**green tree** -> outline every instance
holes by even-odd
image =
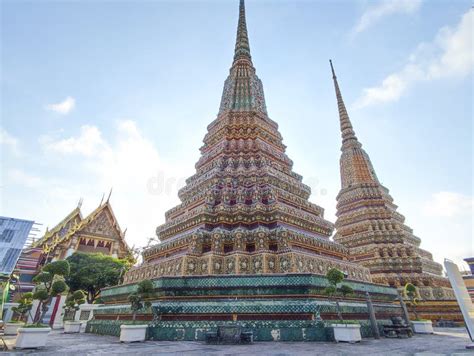
[[[41,313],[34,321],[35,323],[39,323],[43,318],[46,313],[53,298],[67,291],[68,287],[63,279],[68,276],[70,269],[69,263],[66,261],[55,261],[43,267],[42,271],[33,278],[33,281],[36,285],[32,298],[40,301]]]
[[[135,322],[137,312],[143,308],[150,308],[152,304],[148,299],[152,297],[152,294],[154,289],[153,282],[149,280],[144,280],[138,283],[137,291],[129,295],[128,299],[131,304],[131,309],[133,314],[132,318]]]
[[[342,283],[345,277],[343,272],[335,268],[332,268],[327,272],[326,277],[329,283],[329,286],[325,288],[324,292],[330,299],[334,299],[336,304],[336,308],[339,320],[343,321],[342,313],[341,313],[339,301],[338,296],[341,295],[345,297],[353,293],[353,289],[349,286],[345,284],[340,285],[338,284]]]
[[[29,292],[22,294],[19,300],[18,301],[19,305],[15,307],[11,307],[13,311],[18,314],[17,322],[18,321],[25,321],[27,313],[29,313],[32,308],[33,302],[33,294],[32,292]]]
[[[70,273],[66,281],[72,291],[82,290],[87,294],[86,298],[88,303],[92,304],[100,294],[100,289],[120,284],[126,271],[131,267],[131,261],[127,260],[122,260],[98,253],[85,253],[77,252],[66,259],[70,265]]]
[[[76,311],[79,310],[80,305],[85,303],[86,301],[86,295],[82,290],[78,290],[69,294],[65,302],[65,309],[69,311],[72,310]]]

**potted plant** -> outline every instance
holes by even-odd
[[[50,326],[41,323],[46,313],[53,298],[63,293],[67,290],[67,286],[63,279],[69,272],[69,265],[67,261],[56,261],[45,266],[40,273],[33,278],[33,281],[36,285],[32,298],[39,301],[40,314],[35,317],[32,324],[24,326],[18,329],[18,334],[15,345],[16,348],[36,348],[46,346],[47,336],[51,330]]]
[[[33,293],[29,292],[28,293],[24,293],[18,301],[19,305],[11,309],[16,313],[17,317],[16,319],[6,323],[5,325],[4,332],[5,335],[16,335],[19,328],[24,325],[27,313],[32,309],[33,299]]]
[[[336,342],[340,341],[353,343],[361,341],[360,324],[356,321],[344,321],[343,319],[338,296],[341,295],[345,297],[353,293],[353,289],[349,286],[345,284],[340,285],[344,279],[344,273],[334,267],[327,272],[326,276],[329,286],[324,291],[330,300],[334,300],[338,317],[338,323],[330,325],[332,326],[334,333],[334,337]]]
[[[85,299],[86,297],[85,293],[81,290],[77,290],[68,296],[65,303],[65,308],[66,314],[72,313],[73,317],[72,320],[64,320],[64,333],[79,333],[81,328],[81,321],[75,321],[75,316],[76,312],[80,309],[80,305],[85,303]]]
[[[138,311],[144,308],[151,308],[151,302],[147,300],[145,301],[146,298],[150,298],[154,289],[152,281],[148,280],[144,280],[139,283],[138,282],[137,291],[129,295],[128,299],[130,303],[130,307],[132,311],[132,319],[134,323],[136,320],[136,315]],[[128,325],[121,325],[120,342],[140,342],[145,340],[146,336],[147,324],[136,324],[135,323]]]
[[[417,290],[417,287],[410,283],[407,283],[403,289],[405,298],[407,299],[407,304],[411,309],[411,310],[415,316],[415,321],[410,321],[413,327],[413,331],[416,333],[429,334],[433,334],[432,320],[420,319],[416,309],[419,300],[418,297],[419,294]]]

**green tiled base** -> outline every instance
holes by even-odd
[[[271,322],[275,325],[269,325],[269,321],[253,321],[251,322],[238,322],[238,324],[246,330],[252,330],[254,334],[254,341],[334,341],[333,331],[329,323],[320,322],[290,321],[279,321]],[[217,331],[217,325],[236,324],[233,322],[198,322],[158,322],[149,326],[147,333],[147,339],[159,341],[204,341],[206,331]],[[120,324],[130,324],[133,322],[109,320],[90,320],[87,325],[86,332],[104,335],[120,336]],[[365,338],[373,336],[372,329],[367,321],[360,321],[361,327],[361,335]],[[383,325],[391,322],[388,321],[378,321],[380,331]]]
[[[152,308],[138,313],[142,321],[137,323],[149,323],[148,338],[155,340],[204,340],[206,331],[215,331],[219,325],[227,324],[236,322],[245,329],[253,331],[255,341],[329,341],[333,339],[332,329],[329,325],[336,314],[335,303],[324,296],[323,291],[328,284],[325,277],[311,274],[294,274],[274,275],[240,275],[185,277],[162,277],[153,280],[155,291],[151,300]],[[345,319],[359,320],[361,324],[361,333],[363,337],[371,336],[372,331],[368,324],[368,311],[366,301],[366,292],[370,292],[378,320],[382,320],[394,315],[401,315],[401,307],[394,302],[398,295],[396,289],[370,283],[346,281],[356,292],[350,298],[340,301],[340,309]],[[118,336],[120,332],[120,324],[132,323],[130,307],[127,303],[127,296],[136,289],[136,284],[111,287],[102,291],[101,296],[107,304],[94,310],[94,319],[87,324],[87,332]],[[320,315],[326,322],[317,322]]]
[[[312,274],[287,274],[283,275],[273,274],[262,274],[258,275],[240,275],[180,277],[161,277],[152,280],[155,288],[154,299],[173,300],[177,297],[188,298],[219,297],[219,298],[261,297],[283,295],[289,296],[322,295],[324,290],[329,284],[324,276]],[[398,296],[397,290],[391,287],[369,283],[347,280],[344,283],[352,287],[354,291],[354,297],[365,299],[365,293],[369,292],[374,300],[392,301]],[[101,296],[105,303],[118,303],[126,301],[128,295],[136,290],[137,284],[128,284],[102,289]]]

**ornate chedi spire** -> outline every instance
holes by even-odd
[[[219,116],[229,111],[255,111],[264,115],[268,115],[265,102],[263,86],[261,80],[257,77],[255,69],[252,63],[246,21],[244,0],[241,0],[235,50],[233,64],[230,70],[229,76],[225,82],[220,107]]]
[[[341,181],[342,187],[348,187],[354,183],[373,182],[379,183],[369,157],[366,152],[362,149],[362,144],[358,141],[344,103],[337,79],[332,62],[330,59],[331,68],[336,94],[340,121],[340,125],[342,141],[342,145],[341,149],[342,153],[341,162]],[[342,164],[343,160],[345,162],[351,161],[350,164]]]
[[[245,5],[244,0],[240,0],[240,5],[238,26],[234,58],[234,63],[241,59],[247,60],[251,62],[250,48],[247,29],[245,11]]]
[[[245,15],[244,1],[241,1],[234,59],[228,78],[225,82],[220,111],[215,120],[210,124],[201,149],[201,157],[196,165],[196,173],[186,180],[186,185],[177,193],[182,203],[166,213],[166,222],[157,228],[157,235],[161,243],[145,250],[143,265],[128,272],[124,283],[132,283],[144,278],[154,278],[162,276],[281,273],[306,273],[325,274],[331,266],[344,270],[353,280],[370,281],[369,269],[347,261],[348,249],[330,240],[334,225],[324,218],[324,210],[308,200],[311,192],[309,187],[302,182],[302,177],[292,170],[292,162],[285,153],[286,147],[278,130],[278,125],[268,117],[263,96],[263,86],[256,74],[251,60]]]
[[[424,299],[438,300],[454,298],[449,282],[442,275],[442,268],[440,264],[434,262],[430,253],[420,248],[421,240],[413,234],[413,230],[404,223],[405,217],[397,212],[397,207],[393,202],[388,190],[378,180],[369,157],[362,147],[355,134],[344,104],[333,66],[331,61],[331,66],[339,112],[342,140],[341,156],[340,161],[341,189],[337,197],[337,215],[335,241],[344,245],[350,249],[350,254],[354,260],[369,268],[374,282],[398,287],[402,287],[409,282],[419,287],[421,295]]]
[[[332,75],[336,92],[340,121],[341,133],[343,146],[342,150],[347,147],[361,147],[361,145],[358,141],[354,131],[349,117],[342,97],[335,72],[333,67],[332,60],[330,60],[330,64],[332,72]]]

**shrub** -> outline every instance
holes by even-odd
[[[329,299],[334,299],[336,304],[336,308],[339,320],[342,322],[343,320],[339,302],[338,295],[341,295],[345,297],[353,293],[353,289],[349,286],[344,284],[340,286],[339,285],[344,279],[344,273],[334,267],[327,272],[326,277],[330,285],[324,289],[324,294],[328,295]]]

